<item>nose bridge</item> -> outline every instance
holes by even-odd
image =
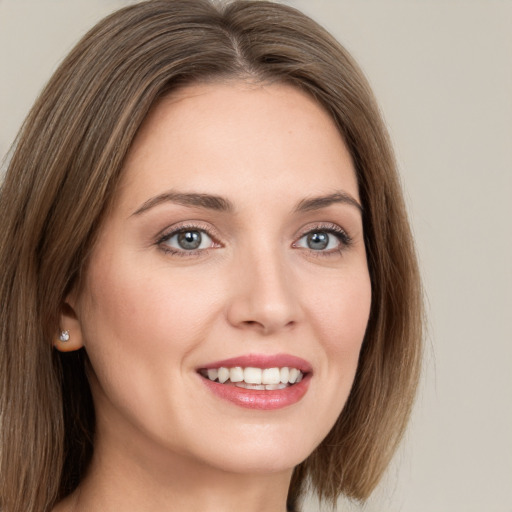
[[[292,270],[282,249],[268,243],[255,250],[250,250],[239,256],[234,264],[234,273],[233,294],[228,314],[230,322],[238,327],[248,328],[268,334],[285,327],[290,327],[299,320],[300,309],[292,275]]]

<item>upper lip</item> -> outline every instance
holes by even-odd
[[[281,353],[272,355],[266,354],[251,354],[243,355],[223,360],[208,363],[199,367],[198,369],[211,369],[223,367],[229,368],[238,367],[251,367],[264,369],[278,367],[289,367],[296,368],[303,373],[308,373],[312,372],[312,367],[310,363],[299,357],[288,354]]]

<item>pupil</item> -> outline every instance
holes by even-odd
[[[181,248],[187,250],[193,250],[198,248],[201,244],[201,234],[197,231],[186,231],[178,234],[178,242]]]
[[[324,232],[315,232],[317,233],[312,233],[308,235],[307,240],[309,248],[315,250],[321,250],[326,248],[328,244],[329,240],[328,234]]]

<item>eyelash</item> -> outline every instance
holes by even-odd
[[[157,238],[156,244],[163,252],[174,256],[187,257],[203,255],[208,254],[210,248],[215,248],[222,247],[221,243],[217,241],[217,236],[213,233],[211,229],[200,225],[190,224],[174,227]],[[292,245],[295,248],[308,250],[314,257],[327,257],[340,254],[352,245],[353,241],[346,231],[336,224],[328,223],[313,226],[313,227],[304,231]],[[171,238],[187,231],[201,232],[207,235],[212,241],[212,246],[207,248],[189,250],[173,248],[166,244]],[[316,232],[326,233],[336,237],[339,242],[339,247],[325,251],[305,248],[297,245],[303,238]]]
[[[297,241],[291,245],[296,248],[299,241],[311,234],[316,233],[326,233],[335,236],[339,243],[338,247],[328,250],[319,250],[309,249],[310,256],[319,257],[327,257],[339,255],[352,245],[353,241],[346,231],[337,224],[329,223],[322,223],[306,229],[300,236]]]
[[[186,250],[173,248],[166,244],[171,238],[182,233],[189,231],[205,233],[212,241],[214,245],[213,248],[222,247],[222,245],[217,241],[217,237],[211,232],[212,230],[200,225],[190,224],[187,224],[174,227],[168,231],[166,231],[160,236],[156,242],[156,244],[164,253],[173,255],[174,256],[186,257],[202,255],[208,253],[208,249],[212,247],[202,249]]]

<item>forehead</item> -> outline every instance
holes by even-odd
[[[323,107],[307,94],[291,86],[283,84],[265,85],[234,81],[226,83],[195,84],[176,91],[156,104],[142,125],[128,155],[124,169],[122,193],[130,192],[129,196],[143,200],[168,188],[199,191],[220,195],[238,194],[242,188],[263,200],[280,191],[282,198],[296,189],[304,195],[306,191],[313,195],[343,189],[358,198],[357,182],[351,157],[333,120]]]

